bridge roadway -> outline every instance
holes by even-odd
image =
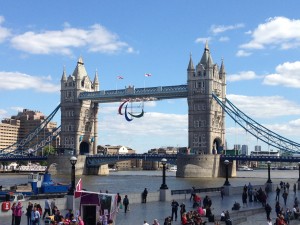
[[[124,160],[136,159],[140,159],[150,161],[161,161],[161,159],[166,158],[171,164],[176,164],[177,157],[181,153],[177,154],[134,154],[112,155],[86,155],[86,163],[87,167],[93,167],[106,164]],[[300,162],[300,157],[286,156],[257,156],[235,155],[232,156],[228,155],[220,155],[220,159],[223,161],[226,160],[233,161],[231,160],[246,161],[261,161],[282,162]],[[14,155],[0,154],[0,162],[9,161],[45,161],[49,158],[46,156],[34,156]]]
[[[160,161],[164,158],[166,158],[168,162],[169,163],[176,164],[177,156],[177,154],[124,154],[120,155],[87,155],[86,158],[86,163],[87,167],[93,167],[106,164],[124,160],[139,159],[150,161]]]

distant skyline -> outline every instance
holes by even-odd
[[[21,1],[12,0],[0,2],[0,119],[10,117],[25,108],[40,111],[48,116],[60,102],[60,80],[64,67],[68,75],[72,73],[80,56],[83,58],[88,75],[92,78],[97,70],[99,75],[100,90],[122,89],[126,86],[145,87],[187,84],[187,66],[191,53],[195,65],[199,62],[204,49],[204,43],[208,41],[214,63],[220,64],[223,58],[227,75],[227,98],[248,115],[273,131],[300,143],[300,102],[299,98],[300,78],[300,60],[299,56],[300,38],[300,30],[299,1],[295,0],[284,2],[280,0],[212,1],[204,2],[193,0],[187,2],[178,0],[155,1],[105,1],[93,0],[84,2],[76,0],[71,2],[59,1],[44,2],[35,0]],[[187,99],[178,99],[144,103],[145,116],[129,123],[117,113],[119,103],[101,104],[99,110],[99,135],[98,144],[124,145],[142,152],[155,148],[170,146],[186,147],[188,143]],[[263,143],[252,137],[240,128],[227,116],[226,121],[226,140],[230,149],[236,143],[247,144],[251,150],[256,145],[261,145],[263,149],[269,149]],[[60,124],[60,114],[53,119]]]

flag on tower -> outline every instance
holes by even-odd
[[[146,77],[150,77],[153,76],[149,73],[146,73],[145,76]]]
[[[76,186],[75,191],[75,198],[77,198],[81,196],[82,186],[82,182],[81,178],[80,178]]]
[[[117,76],[117,79],[125,79],[121,76]]]

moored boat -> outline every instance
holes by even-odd
[[[247,166],[239,166],[238,169],[238,171],[254,171],[252,170],[254,169]]]

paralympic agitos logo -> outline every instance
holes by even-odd
[[[128,102],[130,101],[126,100],[119,106],[119,107],[118,111],[120,115],[123,115],[124,115],[126,120],[130,122],[131,121],[135,118],[139,118],[143,117],[144,113],[144,110],[142,109],[141,113],[136,115],[132,113],[128,112]],[[125,108],[124,112],[124,114],[122,113],[122,109],[123,107]],[[132,116],[131,117],[130,119],[128,115]],[[124,106],[125,104],[125,107]]]

